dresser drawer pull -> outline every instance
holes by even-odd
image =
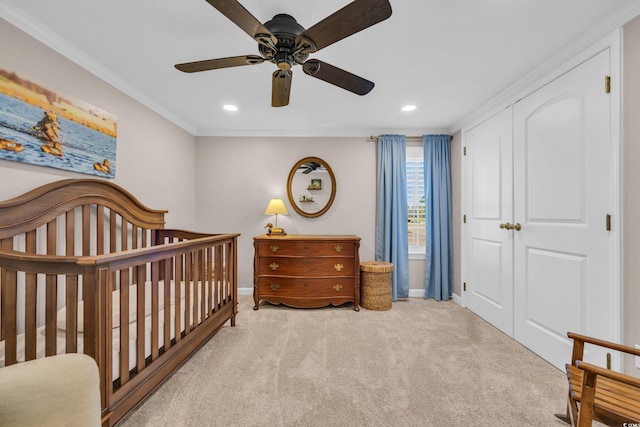
[[[272,245],[271,244],[270,249],[273,252],[277,252],[279,250],[279,246],[277,245]]]
[[[336,245],[335,247],[334,245],[334,250],[338,253],[340,253],[342,250],[342,246],[340,245]]]
[[[277,270],[279,267],[279,265],[278,264],[274,262],[269,265],[270,269],[273,271]]]
[[[339,272],[343,270],[344,266],[341,264],[339,263],[334,265],[334,269]]]
[[[281,286],[277,283],[272,283],[271,285],[271,289],[274,291],[278,290],[280,287]]]
[[[338,292],[342,289],[342,285],[340,284],[335,284],[333,287],[333,289],[337,292]]]

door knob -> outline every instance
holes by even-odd
[[[507,222],[508,223],[501,223],[499,227],[501,228],[499,229],[504,229],[508,230],[511,229],[512,224],[511,224]]]
[[[516,231],[520,231],[522,227],[520,223],[515,223],[517,224],[512,224],[510,229],[515,229]]]

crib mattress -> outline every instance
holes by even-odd
[[[112,358],[113,362],[112,375],[113,380],[119,378],[120,366],[120,292],[117,290],[112,292],[113,321],[112,326]],[[137,328],[136,297],[137,292],[136,285],[130,286],[129,317],[129,370],[136,368]],[[152,320],[151,311],[151,282],[147,282],[145,292],[145,346],[144,353],[145,358],[151,356],[151,324]],[[66,353],[66,307],[61,307],[57,313],[57,354]],[[158,344],[160,348],[164,345],[164,297],[163,292],[159,292],[158,333]],[[78,332],[77,337],[78,353],[83,353],[83,331],[84,327],[82,300],[78,304]],[[45,325],[37,328],[36,334],[37,340],[36,349],[36,357],[41,358],[45,356]],[[170,321],[170,335],[171,339],[175,338],[175,305],[174,290],[175,284],[171,282]],[[21,334],[17,336],[17,357],[19,362],[23,362],[25,358],[25,335]],[[185,282],[181,282],[182,290],[180,304],[180,331],[184,330],[185,297]],[[201,304],[202,296],[199,291],[194,299],[194,283],[191,281],[190,296],[189,317],[193,311],[194,303]],[[4,367],[5,347],[5,342],[0,340],[0,367]],[[162,280],[159,284],[159,289],[165,289]],[[197,322],[201,322],[201,314],[198,309],[198,317]],[[196,285],[196,289],[201,287]]]

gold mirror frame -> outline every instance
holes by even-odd
[[[293,209],[302,216],[309,218],[314,218],[323,215],[331,206],[335,198],[336,190],[336,181],[332,170],[327,162],[317,157],[306,157],[297,162],[290,171],[287,183],[287,192],[289,201]],[[311,162],[319,163],[325,169],[329,176],[331,183],[331,192],[328,200],[322,208],[313,212],[309,212],[302,209],[300,203],[294,196],[292,187],[294,179],[297,175],[296,174],[303,165]]]

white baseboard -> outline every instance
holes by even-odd
[[[409,292],[409,297],[412,298],[424,298],[424,289],[410,289]],[[239,287],[238,290],[238,295],[253,295],[253,287]]]
[[[425,293],[424,289],[409,289],[409,298],[424,298]]]
[[[459,305],[464,308],[465,306],[461,297],[461,296],[458,295],[454,293],[452,297],[453,301]]]
[[[424,289],[409,289],[409,298],[424,298],[425,293]],[[253,295],[253,287],[238,287],[238,295],[249,295],[249,296]],[[457,294],[453,294],[453,301],[462,306],[462,302],[461,298]]]

